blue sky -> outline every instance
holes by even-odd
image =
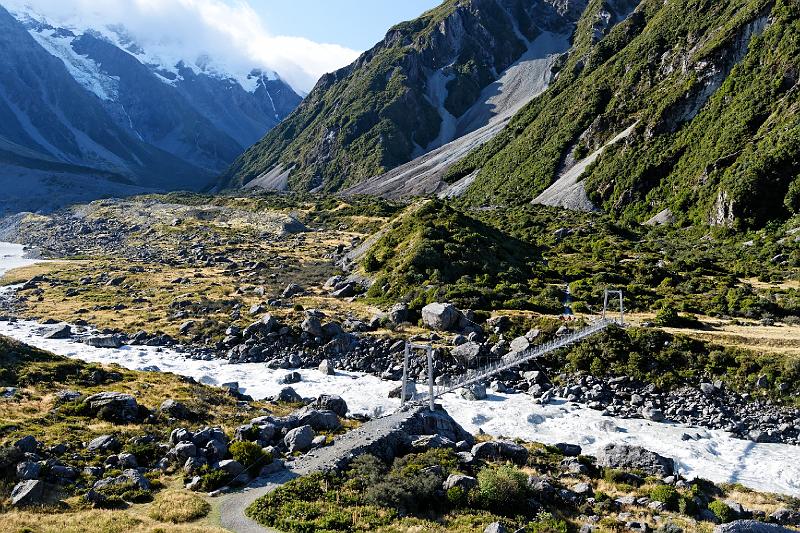
[[[316,42],[338,44],[351,49],[362,51],[371,47],[382,38],[390,27],[399,22],[415,18],[427,10],[440,4],[442,0],[250,0],[250,5],[260,14],[267,29],[272,34],[304,37]]]

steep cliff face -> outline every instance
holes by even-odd
[[[703,224],[755,226],[800,211],[799,191],[798,66],[800,59],[800,5],[788,0],[661,1],[643,0],[632,15],[606,32],[596,30],[604,19],[588,12],[578,25],[574,47],[551,88],[523,109],[500,135],[453,167],[445,178],[454,184],[470,175],[472,180],[462,196],[469,205],[529,203],[559,178],[567,160],[578,161],[603,149],[576,179],[579,186],[595,207],[643,222],[651,219]],[[621,142],[608,142],[632,126],[630,133]]]
[[[531,44],[545,32],[568,36],[586,5],[586,0],[450,0],[415,20],[398,25],[388,32],[384,40],[348,67],[324,77],[302,104],[287,120],[239,158],[222,179],[222,186],[242,186],[281,167],[290,170],[287,185],[295,189],[333,191],[377,175],[443,145],[464,134],[464,127],[459,131],[459,121],[478,101],[486,87],[494,82],[529,50]]]

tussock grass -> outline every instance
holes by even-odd
[[[196,520],[207,516],[211,509],[210,504],[200,497],[194,494],[184,491],[171,490],[162,492],[157,495],[148,512],[148,516],[155,520],[179,524]]]

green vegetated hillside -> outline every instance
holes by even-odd
[[[377,303],[389,304],[403,299],[416,309],[435,301],[451,301],[462,307],[480,310],[513,309],[560,313],[566,285],[570,286],[575,312],[598,312],[604,287],[615,286],[624,289],[627,309],[749,318],[800,316],[800,293],[789,280],[796,280],[800,271],[800,251],[795,240],[798,218],[745,234],[728,229],[650,227],[615,220],[609,215],[572,212],[541,206],[526,206],[504,209],[464,209],[446,202],[430,200],[414,204],[387,224],[380,236],[360,259],[360,269],[375,281],[367,296]]]
[[[800,58],[800,4],[791,0],[683,0],[675,2],[643,0],[633,15],[596,43],[590,36],[591,20],[582,20],[575,38],[575,47],[561,68],[559,77],[549,90],[521,111],[503,133],[450,170],[448,182],[479,171],[466,196],[468,204],[523,204],[531,201],[555,180],[558,167],[571,149],[579,159],[635,123],[634,133],[626,140],[610,147],[583,176],[589,199],[608,212],[642,221],[667,208],[680,222],[757,227],[772,219],[784,219],[800,209],[800,123],[798,81]]]
[[[222,179],[223,186],[241,186],[279,165],[291,170],[290,187],[296,190],[308,190],[320,187],[326,191],[334,191],[376,175],[410,160],[417,151],[429,145],[439,135],[442,118],[437,108],[440,103],[453,116],[459,117],[475,102],[482,90],[527,50],[524,39],[533,40],[544,30],[562,30],[577,19],[586,0],[572,0],[560,8],[544,1],[502,0],[447,0],[440,6],[411,21],[400,24],[389,30],[385,39],[351,65],[323,78],[295,112],[235,162]],[[436,102],[429,94],[437,83],[443,84],[444,101]]]

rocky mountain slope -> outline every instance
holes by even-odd
[[[800,6],[788,0],[663,1],[657,0],[605,0],[562,2],[477,0],[469,2],[447,2],[416,20],[393,28],[387,38],[349,67],[322,80],[307,101],[287,121],[242,156],[225,175],[222,184],[374,194],[397,198],[429,194],[462,198],[469,206],[543,204],[582,210],[601,210],[643,223],[689,223],[758,228],[773,218],[783,219],[800,210],[798,80],[800,57]]]
[[[222,186],[258,185],[264,188],[279,188],[335,190],[358,183],[407,162],[499,120],[503,120],[548,85],[554,56],[567,50],[575,24],[586,5],[586,0],[472,0],[465,2],[450,0],[415,20],[393,27],[386,38],[348,67],[324,77],[299,108],[287,120],[239,158],[223,177]],[[526,71],[528,76],[514,75]]]
[[[800,133],[797,66],[800,62],[800,7],[796,2],[765,0],[692,1],[670,2],[643,0],[632,16],[598,41],[585,17],[581,23],[572,51],[551,88],[516,116],[503,133],[450,170],[446,180],[452,183],[462,182],[468,204],[525,204],[563,177],[561,190],[556,186],[538,199],[552,205],[599,207],[616,215],[654,223],[675,221],[728,226],[759,226],[773,218],[784,218],[797,211]],[[582,194],[589,203],[579,201]]]
[[[0,7],[0,57],[6,73],[0,81],[0,161],[3,188],[9,192],[0,209],[48,209],[54,196],[67,196],[61,202],[84,200],[110,194],[119,195],[149,189],[197,189],[207,186],[215,175],[291,111],[302,99],[273,72],[254,71],[245,79],[235,79],[200,62],[156,63],[118,25],[97,31],[87,28],[58,28],[36,13],[26,11],[11,13]]]

